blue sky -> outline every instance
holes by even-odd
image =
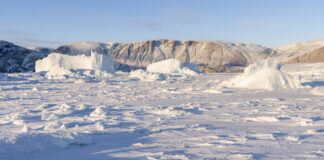
[[[54,47],[58,45],[75,41],[103,41],[130,42],[157,39],[167,39],[184,40],[188,39],[211,40],[230,41],[259,44],[266,46],[279,46],[302,41],[324,38],[324,0],[0,0],[0,39],[10,41],[25,46],[47,46]]]

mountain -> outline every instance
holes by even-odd
[[[281,47],[275,48],[272,49],[277,52],[277,55],[274,57],[276,57],[283,62],[294,58],[311,52],[317,49],[324,47],[324,39],[319,39],[321,40],[316,40],[301,42],[296,43]]]
[[[139,42],[127,43],[103,42],[76,42],[60,46],[54,49],[37,47],[30,47],[24,48],[5,41],[0,41],[0,72],[19,72],[34,71],[35,61],[48,55],[49,53],[54,52],[71,55],[77,55],[82,54],[89,55],[92,50],[96,51],[103,54],[109,54],[114,57],[116,70],[128,71],[141,68],[142,69],[152,63],[167,59],[176,59],[182,62],[194,63],[198,65],[199,70],[206,72],[237,72],[241,71],[250,64],[269,57],[274,57],[286,63],[305,62],[311,62],[323,54],[311,52],[317,49],[324,47],[324,39],[320,40],[316,40],[296,43],[281,47],[275,48],[269,48],[253,44],[235,43],[215,41],[183,40],[185,41],[171,40],[151,40]]]
[[[111,50],[113,48],[120,43],[110,42],[73,42],[73,43],[60,46],[52,51],[54,52],[71,55],[78,55],[83,54],[91,56],[90,55],[91,51],[96,51],[99,53],[103,53],[108,54]]]
[[[34,71],[35,69],[35,61],[44,57],[48,54],[35,51],[22,47],[18,46],[6,41],[0,40],[0,72],[3,73],[8,73],[25,72]]]
[[[33,47],[29,46],[31,47],[26,47],[27,49],[35,51],[41,53],[48,54],[53,52],[53,49],[52,48],[40,47]]]
[[[296,63],[309,63],[324,62],[324,47],[317,49],[309,53],[307,53],[303,55],[295,57],[286,61],[285,64]]]
[[[101,53],[107,53],[114,57],[115,62],[123,66],[134,67],[145,67],[149,64],[163,60],[173,58],[183,62],[195,63],[199,65],[201,70],[208,71],[213,71],[226,72],[241,69],[250,64],[275,54],[272,49],[253,44],[233,43],[214,41],[202,41],[188,40],[184,41],[170,40],[150,40],[148,41],[130,43],[116,43],[108,42],[110,43],[88,42],[79,42],[61,46],[54,50],[55,52],[72,55],[79,54],[90,54],[90,50],[95,50]]]

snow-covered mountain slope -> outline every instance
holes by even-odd
[[[276,57],[282,61],[286,61],[293,58],[309,53],[317,49],[324,47],[324,39],[319,39],[321,40],[316,40],[301,42],[296,43],[285,46],[280,47],[276,48],[273,48],[277,53]]]
[[[324,47],[322,48],[320,48],[313,51],[309,53],[304,54],[300,56],[295,57],[286,61],[285,63],[289,64],[290,63],[309,63],[324,62]]]
[[[145,67],[149,64],[167,59],[176,59],[182,62],[188,62],[193,63],[216,70],[220,68],[244,67],[254,62],[261,60],[274,54],[272,49],[253,44],[233,43],[214,41],[202,41],[188,40],[184,41],[168,40],[148,40],[150,41],[137,42],[124,44],[120,43],[106,43],[84,42],[80,42],[62,46],[57,48],[55,52],[66,54],[89,54],[92,49],[102,53],[108,53],[113,56],[116,62],[130,66]]]
[[[25,72],[34,71],[35,65],[35,61],[44,57],[48,54],[46,53],[33,51],[26,48],[21,47],[5,41],[0,40],[0,72],[5,73],[21,72]]]
[[[52,51],[64,54],[74,55],[78,55],[83,54],[90,56],[91,51],[95,51],[99,53],[106,53],[110,52],[111,48],[115,48],[113,47],[119,44],[118,43],[112,42],[73,42],[73,43],[65,45],[60,46]]]
[[[25,48],[41,53],[43,53],[48,54],[53,52],[53,48],[39,47],[30,46]]]

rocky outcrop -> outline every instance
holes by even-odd
[[[35,63],[37,60],[42,58],[46,56],[48,54],[38,52],[21,47],[5,41],[0,40],[0,72],[3,73],[10,73],[25,72],[34,71],[35,69]]]
[[[298,63],[309,63],[324,62],[324,46],[323,48],[317,49],[312,52],[299,56],[296,57],[288,60],[289,61],[284,62],[285,64]]]
[[[232,68],[238,69],[239,68],[243,68],[248,65],[255,62],[266,58],[274,54],[272,49],[253,44],[231,43],[212,41],[199,41],[189,40],[185,41],[167,40],[152,40],[148,41],[129,43],[124,44],[120,43],[106,43],[84,42],[73,43],[69,45],[65,45],[57,48],[55,52],[74,55],[75,54],[89,54],[91,50],[95,50],[100,53],[107,53],[114,57],[115,62],[124,66],[135,67],[145,67],[149,64],[167,59],[176,59],[182,62],[186,62],[198,64],[202,68],[214,71],[218,71],[222,72],[232,70]]]
[[[57,48],[53,50],[53,52],[71,55],[79,55],[84,54],[88,56],[90,56],[92,50],[98,53],[106,54],[116,47],[119,43],[109,42],[73,42],[73,43],[65,45],[60,46]]]

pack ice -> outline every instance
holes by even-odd
[[[255,63],[250,65],[246,68],[244,69],[244,73],[227,81],[223,82],[220,86],[234,87],[237,88],[260,89],[272,90],[279,89],[298,88],[302,87],[301,83],[298,76],[294,76],[284,72],[280,70],[281,68],[281,63],[275,59],[266,59],[266,60],[258,62]]]
[[[36,62],[35,68],[36,72],[47,71],[46,77],[55,77],[74,74],[70,71],[73,70],[91,70],[110,73],[114,73],[115,72],[114,67],[113,58],[107,54],[99,54],[96,52],[91,51],[91,56],[90,56],[81,55],[75,56],[66,55],[58,53],[52,53],[45,58],[37,61]]]

